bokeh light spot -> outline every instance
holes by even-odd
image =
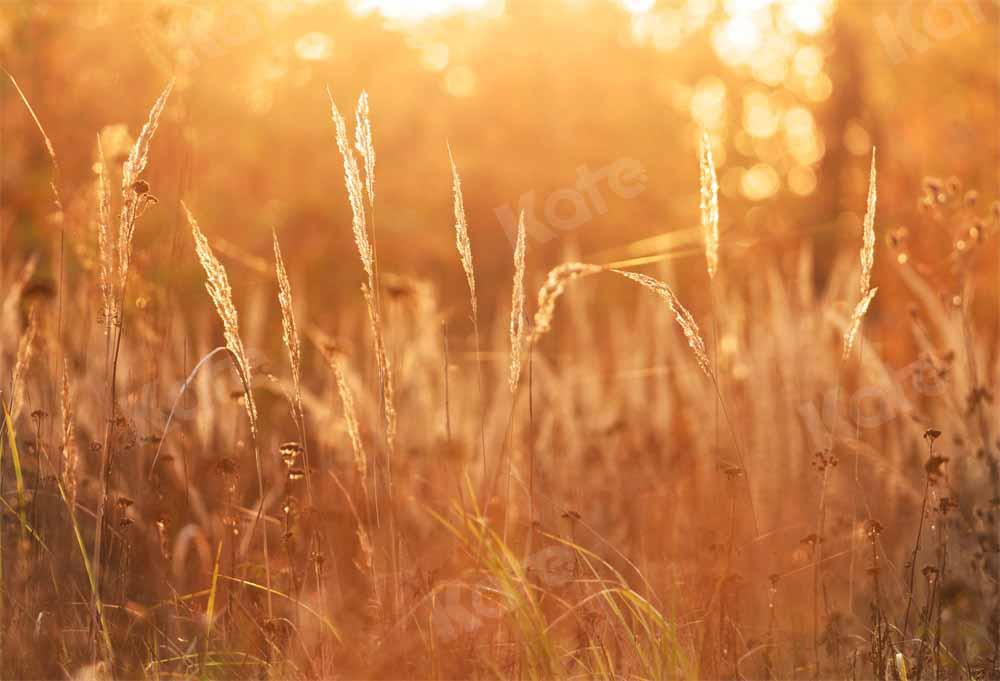
[[[779,190],[782,183],[776,171],[770,164],[758,163],[746,171],[741,178],[741,189],[744,196],[749,200],[758,201],[773,197]]]

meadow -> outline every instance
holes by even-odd
[[[547,679],[1000,679],[1000,431],[995,393],[1000,377],[1000,205],[990,141],[968,177],[916,173],[898,143],[851,127],[833,211],[818,189],[777,207],[797,216],[830,212],[833,229],[811,234],[796,217],[765,234],[775,215],[751,207],[764,173],[748,169],[735,199],[726,171],[745,135],[688,120],[667,164],[690,181],[687,191],[657,189],[658,169],[625,156],[579,172],[580,183],[485,210],[474,184],[490,186],[490,133],[421,128],[411,155],[395,122],[384,144],[379,122],[394,102],[337,84],[305,83],[309,153],[297,162],[282,151],[281,129],[232,135],[234,176],[220,184],[227,161],[193,121],[216,110],[192,105],[190,72],[150,78],[116,123],[88,128],[55,99],[22,60],[4,51],[0,133],[0,354],[3,426],[0,445],[0,678]],[[662,201],[691,224],[666,231],[581,233],[623,211],[651,210]],[[441,214],[414,213],[411,229],[402,202],[425,194]],[[243,136],[276,152],[248,161]],[[305,132],[289,128],[297,153]],[[212,152],[192,160],[201,138]]]

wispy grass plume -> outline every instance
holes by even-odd
[[[293,384],[293,388],[297,411],[302,412],[301,377],[301,350],[300,339],[292,305],[292,293],[289,279],[282,255],[276,231],[272,230],[275,270],[279,288],[278,297],[282,318],[283,341],[288,352],[290,362]]]
[[[525,293],[524,286],[526,243],[526,233],[524,215],[523,210],[519,217],[517,237],[514,254],[514,272],[509,336],[510,335],[510,353],[509,384],[511,392],[515,392],[521,374],[521,356],[524,342],[525,328]]]
[[[98,220],[97,224],[98,252],[100,271],[100,289],[102,297],[105,327],[106,333],[110,333],[110,326],[117,316],[115,296],[116,264],[111,236],[111,194],[108,170],[100,134],[97,134],[97,169],[98,173],[97,186]]]
[[[713,279],[718,269],[719,255],[719,228],[718,183],[708,135],[703,132],[701,141],[700,158],[700,200],[701,222],[703,233],[708,274]]]
[[[862,296],[866,296],[871,286],[871,276],[874,264],[875,235],[874,226],[877,196],[876,187],[876,173],[875,150],[873,147],[872,154],[866,212],[863,225],[863,243],[860,255],[861,265],[860,292]]]
[[[667,302],[678,324],[681,328],[694,354],[699,366],[706,375],[714,380],[714,376],[705,345],[697,324],[689,310],[681,304],[672,290],[667,284],[654,278],[642,274],[620,270],[612,270],[654,292]]]
[[[481,349],[477,294],[472,249],[459,174],[449,143],[448,152],[452,171],[456,245],[467,281],[470,293],[470,302],[475,341],[477,378],[480,404],[480,437],[483,471],[485,477],[487,464],[485,435],[486,407],[481,361]]]
[[[225,343],[239,370],[244,387],[246,409],[252,433],[256,436],[257,428],[257,410],[251,387],[252,378],[250,364],[242,341],[239,334],[238,315],[232,296],[232,291],[225,268],[215,255],[207,239],[201,230],[197,221],[186,205],[182,203],[194,238],[196,253],[206,275],[206,288],[222,321]]]
[[[363,268],[367,274],[370,286],[374,285],[374,273],[373,252],[368,236],[365,207],[363,197],[363,187],[357,162],[350,145],[345,121],[328,90],[331,104],[331,113],[335,126],[337,144],[343,159],[345,185],[347,190],[352,212],[354,236]]]
[[[844,335],[843,356],[844,360],[849,356],[859,332],[864,317],[878,289],[871,287],[871,278],[874,262],[875,241],[874,224],[877,202],[875,151],[873,148],[866,211],[863,226],[863,242],[860,254],[861,267],[860,288],[862,297],[855,307]]]
[[[237,368],[243,387],[245,408],[247,413],[253,442],[258,483],[259,506],[254,526],[262,515],[265,500],[263,467],[257,442],[258,426],[258,413],[252,389],[252,377],[250,365],[239,333],[238,314],[233,301],[231,288],[225,268],[215,255],[189,208],[182,202],[194,238],[196,253],[206,275],[206,288],[215,306],[223,325],[225,344]],[[273,609],[271,589],[271,576],[267,530],[266,525],[262,530],[269,619],[273,618]]]
[[[68,500],[68,507],[71,513],[75,505],[77,488],[79,455],[75,433],[75,419],[67,359],[64,356],[60,396],[60,408],[62,424],[62,459],[62,476],[63,484]]]
[[[328,88],[327,92],[331,105],[331,114],[335,125],[338,148],[343,158],[344,179],[352,211],[352,223],[354,236],[362,266],[367,276],[367,282],[362,288],[368,311],[374,340],[376,361],[378,367],[382,393],[382,407],[385,424],[385,435],[387,447],[390,452],[394,451],[397,425],[392,368],[385,341],[379,302],[379,284],[375,259],[375,250],[368,233],[368,221],[364,201],[364,193],[367,189],[370,204],[373,208],[375,154],[373,146],[367,94],[363,92],[359,100],[356,112],[356,146],[365,163],[366,181],[362,183],[358,163],[350,144],[345,120],[339,111]]]
[[[117,246],[119,287],[124,289],[132,254],[132,244],[138,218],[146,208],[155,201],[149,193],[149,187],[141,178],[148,162],[149,146],[158,127],[160,118],[174,84],[172,80],[156,100],[143,127],[123,165],[122,176],[122,204],[120,213]]]
[[[392,378],[392,367],[381,329],[381,317],[372,290],[367,286],[362,285],[362,290],[369,314],[369,318],[375,343],[375,352],[377,361],[382,377],[382,393],[387,445],[390,451],[394,449],[397,430],[397,416],[395,408],[395,401],[394,384]]]
[[[365,175],[365,187],[370,207],[374,209],[375,187],[375,153],[370,116],[368,96],[367,92],[362,91],[356,109],[355,145],[364,163]]]
[[[311,504],[314,503],[311,468],[301,385],[301,375],[302,355],[300,337],[294,313],[291,285],[282,255],[276,231],[272,228],[273,245],[276,278],[278,283],[278,299],[282,317],[282,338],[288,353],[293,385],[293,411],[303,446],[305,478],[308,496]]]
[[[50,185],[58,218],[61,222],[63,214],[63,206],[58,187],[60,170],[54,146],[44,128],[40,120],[13,75],[7,73],[8,77],[26,108],[42,137],[49,157],[52,164],[52,174]]]
[[[535,344],[550,330],[557,301],[565,291],[566,285],[571,281],[587,276],[605,271],[604,267],[591,264],[576,262],[569,262],[558,266],[550,271],[543,286],[538,290],[537,307],[533,321],[533,327],[528,339],[528,344]]]
[[[470,292],[470,299],[474,324],[478,322],[478,303],[473,258],[461,185],[461,181],[449,144],[448,151],[452,171],[456,245],[465,274]]]
[[[31,365],[35,352],[35,341],[38,334],[38,326],[37,315],[33,306],[28,310],[28,318],[24,334],[19,338],[11,382],[11,413],[14,420],[16,420],[25,401],[25,377]]]
[[[352,447],[355,465],[360,480],[366,481],[368,472],[368,462],[361,435],[353,394],[348,383],[340,361],[332,352],[326,352],[326,359],[335,377],[338,393],[343,408],[345,424]]]
[[[849,356],[860,330],[863,319],[878,290],[878,286],[868,290],[864,297],[857,304],[853,312],[849,322],[848,327],[844,334],[843,351],[843,358],[847,359]]]

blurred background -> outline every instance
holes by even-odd
[[[359,274],[326,88],[349,117],[363,88],[370,96],[378,158],[376,234],[384,271],[424,276],[442,288],[463,285],[455,255],[447,145],[451,145],[463,182],[484,306],[508,295],[512,228],[519,209],[528,215],[530,269],[539,272],[570,255],[602,262],[680,247],[686,230],[698,225],[698,141],[702,128],[710,135],[720,175],[723,247],[741,249],[726,269],[753,268],[759,248],[779,255],[805,240],[816,246],[820,281],[840,243],[857,249],[872,147],[879,149],[879,236],[907,228],[912,257],[941,246],[935,236],[922,245],[921,182],[925,176],[954,177],[992,199],[997,193],[1000,56],[996,2],[977,0],[866,2],[821,0],[312,0],[49,2],[7,0],[0,7],[0,62],[18,81],[52,140],[59,162],[67,228],[78,240],[89,238],[97,133],[108,150],[124,155],[156,97],[171,78],[177,82],[153,148],[147,179],[160,202],[136,237],[143,276],[181,292],[200,285],[177,200],[185,199],[229,260],[245,264],[238,281],[269,255],[272,225],[293,254],[294,276],[333,303],[345,295],[356,303]],[[3,240],[7,248],[37,250],[51,269],[50,164],[40,135],[9,82],[0,85]],[[271,284],[253,275],[236,289]],[[678,267],[704,267],[697,252]]]

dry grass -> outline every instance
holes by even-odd
[[[509,332],[510,344],[510,366],[508,380],[511,392],[515,392],[520,379],[526,320],[525,311],[525,284],[526,232],[523,212],[519,215],[518,229],[514,253],[514,271]]]
[[[707,352],[705,344],[697,324],[689,310],[682,305],[672,290],[667,284],[652,277],[632,272],[613,270],[657,294],[666,301],[677,323],[681,329],[696,359],[699,366],[706,376],[713,377],[713,370]]]
[[[470,292],[470,302],[474,323],[478,325],[478,298],[476,294],[476,284],[471,243],[469,236],[469,231],[462,193],[461,182],[457,168],[449,145],[448,152],[452,173],[456,244],[462,266]]]
[[[1000,674],[997,413],[993,392],[1000,382],[995,320],[973,303],[995,287],[995,257],[974,257],[1000,233],[1000,213],[982,211],[955,182],[931,182],[932,210],[964,243],[949,253],[951,289],[902,257],[875,259],[876,171],[872,155],[866,215],[861,223],[861,299],[856,303],[857,249],[826,255],[830,271],[819,283],[816,252],[804,244],[771,254],[762,245],[751,263],[719,231],[718,180],[706,137],[700,150],[700,227],[675,249],[608,264],[567,261],[545,273],[531,270],[527,217],[519,216],[512,260],[497,258],[510,291],[475,270],[462,181],[449,150],[457,263],[448,270],[470,295],[442,294],[420,271],[384,272],[375,243],[375,147],[367,94],[358,99],[353,136],[330,98],[351,223],[331,224],[358,248],[363,300],[337,306],[298,269],[306,253],[270,232],[275,269],[216,249],[183,203],[195,250],[177,255],[210,296],[174,300],[151,275],[139,217],[159,207],[143,177],[156,127],[168,125],[169,85],[156,102],[124,162],[118,226],[112,226],[111,156],[97,141],[94,177],[62,180],[83,188],[70,216],[97,229],[67,231],[78,247],[68,249],[64,304],[89,322],[64,334],[32,254],[4,251],[1,351],[11,381],[4,395],[5,437],[0,453],[0,676],[7,678],[772,678],[987,679]],[[710,279],[687,272],[685,258],[705,255]],[[860,411],[875,392],[882,410],[875,424]],[[697,321],[711,312],[711,352]],[[211,368],[218,355],[230,356],[236,373]],[[535,310],[525,298],[540,279]]]
[[[702,133],[700,156],[700,210],[708,274],[710,278],[714,278],[719,266],[719,221],[718,184],[714,162],[712,156],[710,142],[706,133]]]
[[[861,264],[860,290],[863,297],[867,295],[871,285],[871,278],[874,265],[875,238],[875,216],[877,199],[876,180],[875,149],[872,154],[869,185],[865,217],[863,223],[863,242],[860,256]]]
[[[173,81],[166,86],[151,108],[148,119],[142,128],[122,168],[121,188],[121,202],[117,240],[114,247],[117,258],[116,266],[117,282],[120,296],[124,296],[124,291],[132,258],[133,241],[139,217],[156,199],[149,193],[149,185],[141,178],[148,163],[150,144],[158,128],[161,115],[173,88]]]
[[[76,435],[76,430],[74,410],[74,400],[70,380],[68,363],[64,356],[60,397],[60,413],[62,424],[62,440],[61,444],[62,458],[62,474],[63,484],[71,509],[75,504],[78,482],[79,453]]]
[[[528,343],[534,345],[552,328],[557,300],[565,293],[567,285],[574,280],[605,271],[605,267],[584,263],[572,262],[560,265],[550,271],[547,276],[543,285],[539,290],[537,298],[537,307],[533,321],[533,327],[528,337]]]
[[[207,238],[203,233],[191,211],[184,205],[185,212],[194,239],[195,251],[204,271],[206,279],[205,286],[223,326],[223,333],[226,347],[232,356],[244,387],[244,404],[252,433],[256,433],[258,414],[252,388],[252,375],[250,363],[239,332],[239,317],[233,299],[233,293],[225,268],[213,252]]]
[[[276,230],[272,232],[276,276],[279,285],[278,298],[282,321],[282,339],[288,352],[293,384],[295,404],[298,411],[302,412],[301,379],[301,372],[302,354],[298,329],[294,314],[291,285],[281,252]]]

